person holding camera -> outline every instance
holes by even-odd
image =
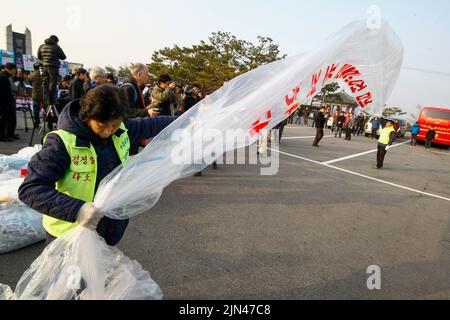
[[[194,107],[200,100],[194,90],[190,88],[187,88],[185,92],[185,96],[183,101],[184,111],[185,112],[189,111],[192,107]]]
[[[172,116],[175,112],[171,106],[174,99],[175,91],[177,84],[173,82],[170,76],[166,74],[159,76],[158,84],[153,88],[152,95],[152,101],[151,108],[156,111],[162,116]]]
[[[65,54],[59,45],[58,46],[59,41],[58,36],[53,35],[46,39],[44,44],[39,47],[38,52],[38,57],[43,63],[44,72],[48,73],[48,83],[49,101],[50,105],[56,105],[57,99],[57,87],[59,79],[60,60],[64,60],[67,58]]]
[[[72,82],[73,81],[71,75],[67,75],[63,77],[61,82],[59,86],[59,94],[58,103],[59,107],[58,112],[61,113],[63,108],[71,101],[70,98],[70,89]]]
[[[106,77],[106,80],[108,84],[117,85],[117,80],[113,73],[108,73]]]
[[[43,104],[43,80],[40,73],[40,68],[44,66],[39,62],[34,64],[34,70],[29,79],[31,84],[33,88],[32,93],[33,107],[34,123],[35,129],[39,128],[40,124],[40,114],[41,108]]]

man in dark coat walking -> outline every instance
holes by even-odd
[[[322,107],[315,117],[316,137],[313,144],[314,147],[319,147],[319,143],[322,139],[324,136],[324,129],[326,121],[325,114],[326,109]]]

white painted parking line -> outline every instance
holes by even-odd
[[[339,162],[355,158],[369,154],[373,153],[378,152],[378,149],[374,149],[369,151],[360,153],[337,159],[328,161],[327,162],[323,162],[324,165],[328,165]],[[395,148],[411,142],[409,141],[405,141],[405,142],[391,146],[390,149]]]
[[[313,163],[324,166],[328,168],[336,170],[353,175],[370,180],[378,182],[398,188],[409,191],[419,194],[431,197],[450,202],[450,198],[445,197],[430,193],[418,190],[397,184],[369,176],[348,170],[337,167],[327,164],[322,163],[314,160],[302,157],[284,152],[278,150],[270,149],[272,152],[276,152],[284,155],[303,160],[308,162]]]
[[[450,156],[450,152],[445,152],[433,151],[432,149],[431,153],[436,154],[448,156]]]
[[[299,137],[285,137],[281,139],[283,140],[292,140],[309,139],[313,139],[317,136],[303,136]],[[334,135],[329,135],[331,136],[325,136],[322,138],[327,138],[334,137]]]

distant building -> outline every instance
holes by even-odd
[[[6,27],[5,32],[4,42],[1,47],[3,49],[7,51],[13,51],[15,58],[15,62],[19,68],[23,68],[23,55],[33,55],[32,44],[32,37],[31,32],[27,27],[23,33],[14,32],[11,24]]]
[[[327,107],[331,107],[332,111],[339,111],[350,112],[354,114],[355,114],[357,109],[359,106],[356,100],[351,96],[345,92],[338,92],[340,93],[333,94],[326,97],[325,106]]]
[[[359,106],[357,102],[353,97],[346,93],[343,91],[338,93],[327,95],[324,103],[319,96],[313,100],[312,105],[303,105],[302,108],[309,108],[309,110],[319,110],[322,106],[327,108],[331,108],[332,112],[338,111],[350,112],[355,114]]]

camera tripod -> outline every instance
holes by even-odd
[[[32,113],[32,107],[29,101],[30,96],[26,91],[24,96],[26,100],[26,106],[24,110],[21,111],[23,111],[25,127],[25,132],[27,132],[29,131],[27,117],[27,112],[29,113],[32,121],[33,127],[35,126],[35,120]]]

